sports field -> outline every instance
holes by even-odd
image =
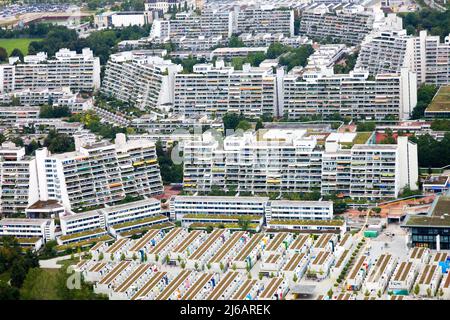
[[[18,39],[0,39],[0,47],[2,47],[6,49],[9,56],[11,53],[15,48],[20,49],[23,54],[26,55],[28,54],[28,47],[30,42],[43,40],[42,39],[32,38],[22,38]]]

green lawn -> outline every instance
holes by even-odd
[[[42,39],[34,38],[23,38],[19,39],[0,39],[0,47],[6,48],[8,55],[10,55],[12,51],[16,48],[21,50],[24,55],[28,55],[28,47],[30,42],[43,40]]]

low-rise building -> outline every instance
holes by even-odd
[[[30,247],[34,250],[39,250],[42,245],[46,242],[55,239],[55,224],[53,219],[36,219],[14,218],[4,218],[0,220],[0,237],[9,236],[17,238],[19,244],[26,247]]]
[[[417,266],[413,262],[407,261],[401,261],[397,266],[392,277],[389,282],[388,288],[388,292],[395,295],[408,295],[412,288],[417,276]]]

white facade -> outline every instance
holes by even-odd
[[[266,220],[269,221],[272,219],[287,220],[327,220],[333,218],[333,203],[330,201],[297,201],[277,200],[270,201],[266,207]]]
[[[87,231],[99,229],[103,229],[106,227],[105,222],[105,218],[103,213],[96,211],[91,211],[87,212],[67,215],[60,218],[60,222],[61,230],[63,235],[68,235],[75,234]]]
[[[100,142],[79,147],[77,151],[60,154],[50,154],[46,148],[36,151],[36,159],[40,196],[41,200],[54,199],[60,201],[67,209],[88,208],[113,203],[124,199],[127,195],[132,196],[142,195],[151,196],[162,193],[162,182],[156,156],[156,150],[153,142],[145,140],[126,141],[124,134],[117,134],[115,144]]]
[[[211,135],[203,134],[203,141],[184,141],[184,189],[188,191],[210,191],[212,186],[227,189],[234,187],[241,192],[264,193],[271,192],[282,193],[319,191],[323,194],[337,192],[356,199],[376,200],[396,197],[401,190],[408,185],[413,189],[417,188],[417,152],[415,144],[401,137],[396,145],[357,144],[346,150],[337,142],[327,142],[325,150],[319,147],[314,136],[307,136],[304,129],[270,129],[254,133],[246,132],[241,136],[235,135],[225,137],[222,144]],[[335,180],[329,176],[337,175]]]
[[[251,67],[247,64],[243,66],[243,70],[236,70],[232,67],[225,67],[223,61],[218,61],[214,67],[212,64],[198,64],[194,66],[194,72],[190,74],[184,74],[180,73],[175,76],[175,89],[174,112],[191,116],[202,114],[214,115],[221,116],[228,112],[241,113],[250,117],[258,117],[265,113],[276,114],[276,76],[274,75],[271,67]]]
[[[18,238],[39,238],[45,241],[54,240],[55,238],[55,227],[54,220],[50,219],[35,219],[13,218],[5,218],[0,220],[0,237],[7,236],[12,236]]]
[[[3,80],[3,84],[0,88],[0,93],[9,92],[13,90],[34,89],[44,87],[52,89],[64,87],[68,87],[74,91],[92,91],[100,87],[100,62],[98,57],[94,57],[92,51],[88,48],[84,48],[80,54],[68,49],[61,49],[56,53],[54,58],[48,58],[46,53],[41,52],[33,56],[29,55],[24,57],[24,62],[15,64],[13,68],[7,67],[0,68],[0,80]]]
[[[170,207],[171,215],[174,219],[181,220],[185,214],[204,214],[249,215],[258,215],[263,216],[265,212],[265,206],[268,199],[260,197],[236,197],[214,196],[173,196],[170,201]]]
[[[412,71],[414,71],[413,65],[414,57],[414,37],[407,35],[406,30],[387,30],[385,31],[378,31],[367,36],[361,46],[361,49],[356,62],[356,67],[368,70],[371,75],[376,75],[382,73],[396,73],[400,72],[402,68],[408,68]]]
[[[149,52],[143,50],[141,51],[132,51],[122,52],[111,55],[106,67],[105,76],[103,83],[102,90],[106,94],[126,102],[130,101],[135,104],[140,108],[160,108],[164,105],[173,103],[174,97],[174,90],[175,74],[182,71],[182,67],[160,57],[156,56],[151,56]]]
[[[442,43],[439,36],[434,36],[428,35],[426,30],[422,30],[417,37],[414,38],[414,71],[417,73],[418,83],[422,83],[433,84],[438,86],[445,85],[450,83],[450,33]]]
[[[322,4],[315,3],[301,12],[300,34],[304,34],[311,38],[320,39],[324,40],[328,38],[339,41],[341,43],[347,43],[351,45],[357,45],[365,38],[363,37],[372,30],[375,17],[372,13],[364,11],[364,7],[359,5],[345,4],[344,5],[338,4],[336,8]]]
[[[236,13],[236,27],[234,31],[236,33],[264,33],[268,32],[275,33],[281,33],[287,36],[294,36],[294,10],[275,9],[267,10],[263,7],[256,8],[254,7],[249,7],[247,8],[238,10]]]
[[[18,214],[24,214],[27,207],[39,200],[38,184],[35,164],[32,158],[25,156],[25,148],[21,147],[17,147],[12,143],[5,142],[1,145],[0,150],[0,212],[2,216],[8,216]]]
[[[369,78],[369,72],[362,69],[356,69],[347,74],[333,74],[332,67],[318,71],[307,71],[300,77],[294,74],[289,74],[284,77],[284,97],[282,112],[292,119],[319,114],[325,117],[338,113],[342,116],[348,116],[369,119],[382,119],[389,115],[394,115],[401,119],[409,118],[410,114],[417,103],[416,76],[406,68],[401,69],[398,73],[377,74],[374,79]]]

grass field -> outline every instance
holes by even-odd
[[[8,55],[10,55],[12,51],[16,48],[20,50],[25,55],[29,54],[28,53],[28,47],[30,42],[42,40],[43,39],[31,38],[23,38],[19,39],[0,39],[0,47],[6,48]]]

